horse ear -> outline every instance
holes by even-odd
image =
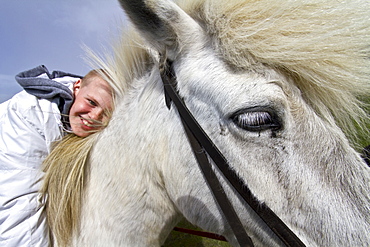
[[[176,4],[169,0],[120,0],[121,5],[130,19],[147,40],[149,44],[154,46],[160,53],[164,53],[166,51],[168,57],[173,60],[180,51],[189,46],[191,39],[194,46],[194,37],[199,35],[200,26]]]

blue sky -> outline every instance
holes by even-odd
[[[119,5],[117,0],[65,0],[61,1],[53,0],[2,0],[0,10],[0,103],[8,99],[13,95],[21,90],[13,77],[18,73],[33,68],[43,63],[50,71],[59,70],[81,75],[85,74],[91,69],[84,60],[85,54],[83,48],[84,44],[99,54],[103,53],[109,46],[110,41],[117,37],[125,21],[125,17]]]

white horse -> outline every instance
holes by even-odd
[[[369,95],[370,47],[369,2],[361,0],[338,1],[334,0],[242,0],[187,0],[177,4],[169,0],[120,1],[138,33],[130,32],[115,48],[114,58],[105,59],[100,65],[109,71],[116,94],[116,108],[109,124],[102,132],[85,139],[75,146],[68,145],[60,165],[47,159],[46,190],[49,195],[48,214],[55,241],[58,245],[87,246],[160,246],[173,228],[182,217],[203,229],[224,235],[232,245],[239,245],[214,200],[193,155],[175,107],[166,108],[163,87],[158,68],[158,57],[167,54],[177,78],[179,93],[194,116],[237,173],[259,201],[268,205],[307,246],[370,246],[370,171],[357,150],[355,133],[364,128],[367,117],[360,100]],[[232,188],[221,178],[222,183],[246,231],[256,246],[285,246],[282,242],[250,208],[241,201]],[[81,155],[62,162],[74,150]],[[61,148],[55,148],[53,157],[61,156]]]

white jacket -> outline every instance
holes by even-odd
[[[41,199],[39,191],[42,181],[43,174],[41,170],[42,162],[50,151],[50,145],[55,141],[61,139],[63,132],[63,127],[61,122],[60,103],[60,98],[56,97],[49,99],[41,99],[24,91],[22,91],[9,100],[0,105],[0,246],[49,246],[49,236],[44,207],[44,203]],[[64,76],[61,78],[52,78],[56,81],[58,81],[72,88],[73,83],[80,78],[68,76]],[[38,76],[47,78],[50,74],[48,72]]]

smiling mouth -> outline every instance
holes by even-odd
[[[81,120],[83,127],[86,127],[90,129],[95,128],[95,125],[91,122],[90,122],[87,120],[81,117]]]

